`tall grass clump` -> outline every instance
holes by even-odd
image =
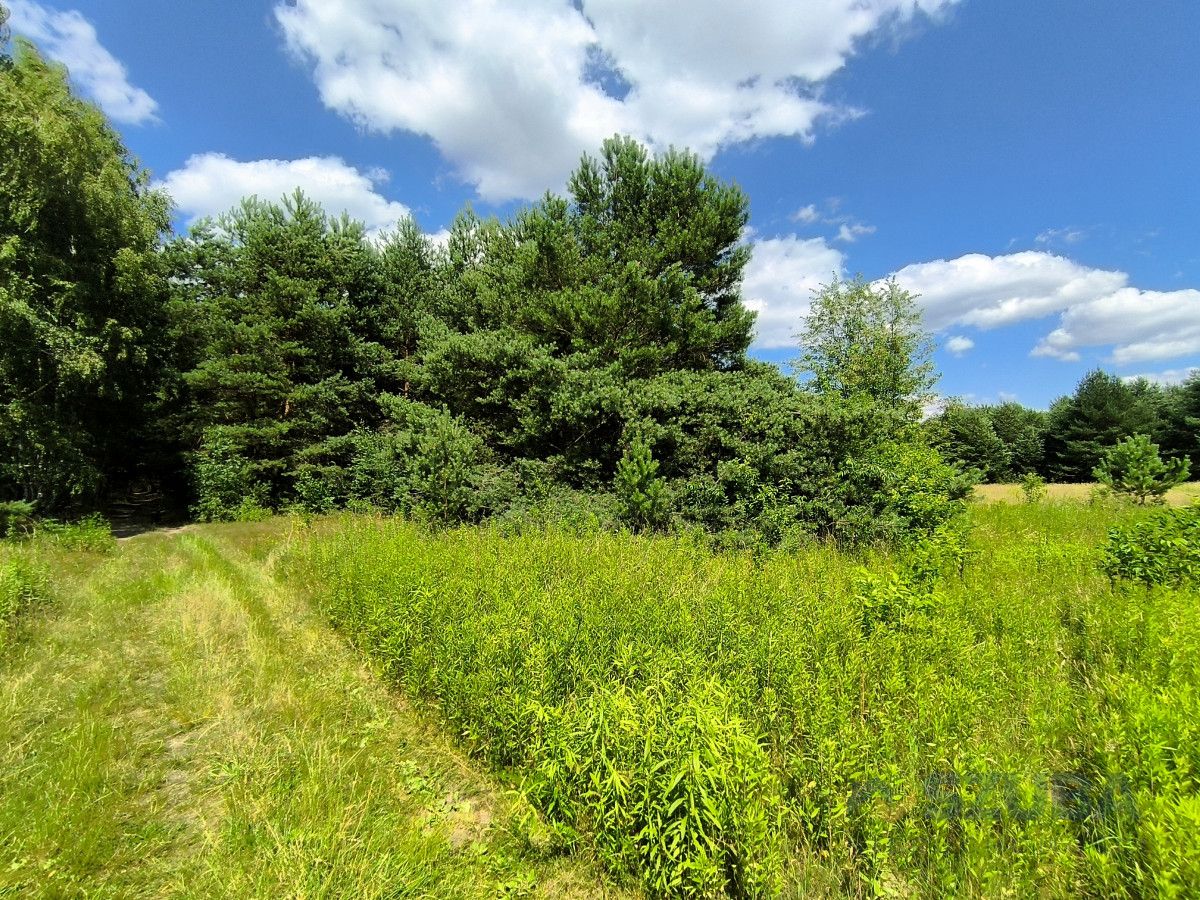
[[[1115,589],[1101,567],[1106,531],[1129,511],[1060,504],[975,508],[970,531],[950,526],[906,550],[853,556],[820,546],[768,557],[714,553],[684,539],[532,529],[512,536],[485,528],[431,534],[402,521],[341,519],[316,530],[294,553],[295,570],[333,622],[399,686],[427,703],[477,755],[516,777],[565,847],[590,846],[617,880],[636,881],[653,897],[756,897],[792,894],[948,896],[1185,895],[1199,891],[1196,772],[1200,636],[1194,594],[1168,588]]]
[[[30,608],[47,599],[49,593],[47,576],[45,570],[25,554],[0,549],[0,653],[4,652],[10,643],[21,616]]]

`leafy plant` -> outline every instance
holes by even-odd
[[[1126,525],[1116,526],[1110,530],[1100,566],[1110,578],[1122,578],[1150,585],[1200,585],[1200,504],[1184,508],[1159,510],[1149,518]]]
[[[34,530],[34,538],[54,544],[62,549],[89,552],[108,552],[115,548],[116,542],[108,522],[99,514],[92,514],[73,522],[60,522],[52,520],[44,520],[37,523]]]
[[[21,556],[13,556],[6,559],[0,557],[0,651],[4,650],[20,617],[28,608],[47,599],[49,594],[47,573],[41,567]]]
[[[667,516],[666,481],[658,474],[659,466],[646,442],[639,438],[632,441],[617,466],[614,488],[617,499],[621,506],[623,519],[637,530],[644,530],[659,528],[664,524]]]
[[[1019,484],[1024,501],[1031,504],[1041,502],[1047,495],[1046,479],[1035,473],[1029,472],[1021,477]]]
[[[33,520],[34,504],[26,501],[0,501],[0,538],[11,536],[31,527]]]
[[[239,451],[231,437],[223,429],[212,429],[206,435],[203,445],[193,461],[193,474],[197,499],[192,511],[203,521],[230,521],[246,515],[248,511],[266,508],[270,489],[259,477],[253,463]]]
[[[1191,466],[1187,459],[1162,460],[1157,446],[1145,434],[1135,434],[1107,450],[1093,473],[1097,480],[1115,491],[1131,498],[1140,505],[1148,503],[1160,503],[1168,490],[1187,479]]]

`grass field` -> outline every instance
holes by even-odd
[[[1019,484],[982,484],[975,487],[975,497],[982,502],[1022,502],[1023,494]],[[1046,499],[1052,501],[1087,502],[1096,486],[1092,484],[1082,484],[1052,483],[1046,485],[1047,492]],[[1189,482],[1171,489],[1166,496],[1167,503],[1174,506],[1182,506],[1190,504],[1200,497],[1200,482]]]
[[[0,651],[0,896],[229,897],[779,896],[1184,897],[1200,894],[1200,630],[1195,592],[1112,584],[1096,567],[1108,527],[1146,511],[1067,503],[973,505],[967,538],[951,533],[903,555],[850,556],[822,545],[774,556],[715,554],[690,540],[551,531],[516,534],[470,527],[434,534],[398,520],[354,516],[201,527],[131,539],[102,553],[33,546],[0,550],[0,562],[49,573],[49,598],[29,591]]]
[[[501,788],[378,680],[274,571],[291,523],[279,519],[262,525],[198,529],[132,538],[110,553],[63,552],[52,547],[20,550],[53,572],[53,599],[29,610],[7,647],[0,646],[0,897],[598,897],[606,894],[585,859],[554,858],[537,849],[543,840],[526,804]]]

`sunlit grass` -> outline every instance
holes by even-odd
[[[1087,502],[1098,485],[1088,483],[1047,483],[1047,501],[1061,501]],[[1024,496],[1020,484],[980,484],[975,489],[975,497],[982,502],[1004,502],[1015,503],[1023,501]],[[1200,482],[1189,482],[1173,488],[1166,495],[1167,503],[1178,506],[1187,505],[1200,497]]]
[[[543,841],[527,807],[480,776],[450,747],[441,732],[421,722],[377,680],[295,593],[272,576],[269,548],[278,545],[288,526],[277,522],[138,538],[80,571],[61,570],[54,609],[33,617],[0,666],[0,896],[207,897],[388,897],[589,896],[599,889],[587,866],[530,849]]]

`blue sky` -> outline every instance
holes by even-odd
[[[1200,71],[1200,4],[1190,0],[1037,0],[745,0],[735,16],[716,0],[439,0],[255,0],[165,3],[160,0],[9,0],[13,28],[68,65],[78,87],[106,108],[134,152],[176,199],[178,225],[228,207],[244,192],[274,197],[296,185],[380,230],[407,213],[436,235],[465,203],[502,216],[547,189],[559,191],[578,156],[617,130],[656,146],[689,145],[751,197],[753,257],[743,295],[760,314],[756,355],[785,362],[813,287],[835,274],[892,275],[922,296],[927,324],[938,333],[942,393],[987,402],[1009,397],[1043,407],[1094,366],[1175,381],[1200,362]]]

